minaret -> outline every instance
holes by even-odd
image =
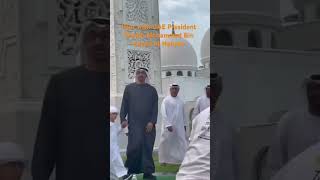
[[[123,24],[135,26],[150,24],[159,24],[159,13],[158,0],[141,0],[137,2],[126,0],[111,0],[110,4],[111,10],[110,22],[111,26],[110,34],[111,44],[111,74],[111,96],[116,97],[122,97],[125,86],[133,82],[135,71],[136,68],[142,67],[148,69],[151,77],[150,82],[157,90],[159,94],[162,94],[161,81],[161,70],[160,47],[156,46],[146,47],[131,45],[135,42],[140,42],[161,41],[156,39],[145,38],[138,39],[126,38],[124,35],[125,32],[132,33],[148,33],[150,32],[158,34],[159,30],[143,30],[138,29],[130,30],[123,28]],[[131,11],[130,7],[135,7],[138,9],[143,9],[143,13],[139,13],[142,11]]]
[[[159,96],[159,103],[161,103],[163,97],[162,92],[160,51],[160,47],[156,46],[148,47],[135,47],[130,43],[134,42],[159,41],[161,39],[126,39],[123,32],[136,33],[143,32],[137,29],[133,30],[125,30],[122,26],[123,24],[132,25],[144,25],[148,24],[159,25],[159,13],[158,0],[141,0],[137,1],[125,0],[110,0],[110,6],[111,9],[110,14],[110,41],[111,45],[110,58],[111,67],[110,65],[111,77],[110,81],[111,87],[110,103],[118,107],[121,107],[122,98],[125,86],[133,82],[134,75],[137,68],[142,67],[147,68],[151,77],[150,80],[150,84],[156,88]],[[125,149],[126,147],[127,137],[120,137],[120,148]],[[159,30],[149,30],[142,33],[148,33],[150,32],[160,34]],[[156,136],[155,147],[158,147],[159,136]],[[160,112],[159,114],[157,123],[161,124]],[[157,131],[160,132],[160,126],[157,126]],[[135,7],[135,11],[131,11],[131,7]],[[159,109],[162,104],[158,104]],[[143,11],[139,11],[139,9],[143,9]]]
[[[175,34],[174,25],[174,21],[172,21],[172,34]]]

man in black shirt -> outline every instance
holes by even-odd
[[[109,150],[108,126],[107,121],[105,116],[109,102],[107,100],[109,95],[107,91],[107,85],[109,81],[109,34],[110,30],[109,25],[109,20],[102,18],[93,18],[84,23],[80,37],[81,40],[79,49],[81,61],[86,64],[60,73],[52,76],[49,82],[44,98],[41,116],[35,144],[32,165],[32,175],[34,180],[48,180],[54,168],[56,168],[56,180],[106,180],[108,176]]]

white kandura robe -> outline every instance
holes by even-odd
[[[206,95],[206,94],[201,96],[197,99],[193,112],[192,117],[193,119],[201,112],[210,106],[210,100]]]
[[[162,122],[161,134],[159,146],[159,163],[176,164],[181,164],[185,154],[188,145],[186,136],[185,127],[187,122],[184,109],[184,102],[178,97],[167,96],[163,101],[161,106]],[[173,132],[168,131],[167,127],[172,126]]]
[[[190,137],[190,143],[186,153],[184,159],[176,176],[176,180],[206,180],[210,179],[210,108],[203,111],[193,120],[192,125],[192,129]]]
[[[237,149],[234,143],[233,137],[234,133],[232,126],[224,119],[222,114],[217,112],[213,112],[210,119],[210,107],[203,111],[193,120],[192,125],[192,130],[190,138],[191,140],[185,157],[175,179],[178,180],[238,180],[238,164],[236,151]],[[213,138],[212,142],[212,146],[210,147],[210,128],[213,131],[212,134]],[[210,156],[210,148],[212,149],[212,157]],[[210,127],[210,121],[212,121],[211,123],[213,127],[211,128]],[[214,164],[210,164],[210,160],[212,158],[211,162]]]
[[[122,129],[119,123],[116,123],[110,122],[110,171],[111,177],[114,176],[118,177],[118,178],[123,176],[127,174],[127,171],[124,165],[123,161],[121,157],[120,150],[118,143],[118,137],[119,135],[122,131]]]
[[[320,117],[314,116],[310,114],[307,110],[296,110],[287,113],[282,117],[278,125],[278,128],[273,142],[270,147],[268,157],[268,169],[271,171],[269,177],[275,174],[287,163],[299,154],[306,150],[309,147],[315,144],[320,141]]]

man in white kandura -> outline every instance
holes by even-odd
[[[303,101],[300,107],[295,110],[290,111],[285,114],[281,119],[278,126],[273,142],[270,147],[268,161],[268,167],[270,171],[269,178],[276,174],[279,170],[298,155],[314,144],[320,142],[320,74],[314,74],[309,77],[304,81],[302,91],[303,97]]]
[[[222,90],[222,77],[216,73],[210,74],[211,86],[213,86],[213,104],[203,111],[192,120],[192,129],[190,137],[190,142],[184,159],[176,176],[176,180],[237,180],[237,165],[236,150],[234,142],[232,138],[233,136],[233,130],[231,126],[223,116],[217,109],[216,106]],[[211,142],[210,125],[212,122],[213,133]],[[210,160],[212,157],[212,164],[210,164]],[[212,146],[212,151],[209,150]]]
[[[118,137],[120,133],[125,131],[125,129],[121,128],[120,123],[117,123],[116,121],[118,114],[118,109],[114,106],[110,106],[110,180],[118,180],[118,178],[127,179],[129,179],[133,177],[131,176],[127,178],[121,178],[123,177],[127,174],[127,170],[124,166],[123,161],[121,157],[120,150],[118,143]]]
[[[159,162],[162,164],[181,164],[185,154],[187,148],[186,129],[186,124],[187,122],[184,109],[184,102],[180,99],[178,95],[179,91],[179,85],[175,84],[170,84],[170,95],[166,97],[163,101],[161,106],[162,122],[162,128],[160,141],[159,146]]]
[[[206,86],[205,90],[205,94],[201,96],[197,99],[196,104],[193,111],[192,118],[192,119],[196,117],[199,113],[210,106],[210,84]]]
[[[187,151],[185,155],[184,159],[176,176],[176,180],[209,180],[210,178],[210,107],[203,111],[193,119],[192,124],[192,129],[190,137],[190,143]]]

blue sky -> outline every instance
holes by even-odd
[[[160,24],[171,24],[173,20],[177,24],[195,24],[199,27],[194,33],[194,38],[190,39],[190,38],[187,39],[191,44],[194,48],[197,54],[199,63],[200,59],[200,51],[201,41],[205,33],[210,27],[210,0],[159,0],[159,8]],[[180,31],[176,30],[175,33],[184,32],[188,31]],[[169,33],[164,31],[160,31],[163,33]]]

